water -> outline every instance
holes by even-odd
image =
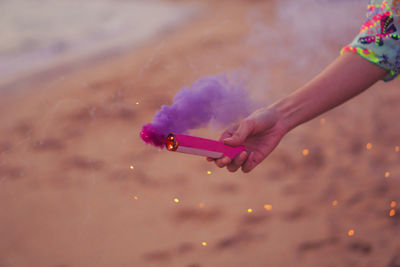
[[[34,1],[12,0],[0,1],[0,83],[14,79],[24,74],[35,72],[61,64],[96,55],[112,50],[135,46],[193,16],[194,12],[193,6],[189,5],[164,3],[153,1],[115,1],[107,0],[81,1],[59,0],[55,1],[47,0]]]

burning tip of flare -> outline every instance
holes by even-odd
[[[201,242],[202,246],[207,246],[207,242],[202,242],[202,244]]]
[[[175,203],[179,203],[180,201],[178,198],[174,198],[173,201]]]
[[[166,140],[166,146],[167,150],[172,151],[176,151],[178,147],[178,143],[175,139],[175,136],[173,134],[169,134]]]
[[[249,213],[252,213],[253,211],[254,210],[250,208],[246,211]]]

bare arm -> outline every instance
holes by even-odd
[[[371,86],[377,81],[383,78],[387,73],[387,71],[351,52],[347,52],[338,58],[320,74],[303,87],[269,107],[277,111],[283,124],[290,130],[303,123],[345,102],[351,98],[359,94]]]
[[[297,126],[343,103],[364,91],[386,75],[387,71],[362,58],[359,55],[348,52],[338,58],[320,74],[304,86],[291,94],[268,107],[260,109],[256,111],[237,125],[227,130],[222,134],[221,138],[225,143],[234,146],[243,144],[247,150],[232,160],[227,157],[216,160],[216,164],[220,167],[227,167],[229,171],[233,172],[237,170],[241,167],[244,172],[249,172],[267,157],[279,143],[283,136],[288,132]]]

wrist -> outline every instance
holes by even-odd
[[[275,114],[276,118],[276,127],[285,134],[292,130],[292,129],[296,127],[296,125],[293,119],[295,111],[295,108],[292,102],[289,97],[286,97],[276,102],[268,107],[268,109],[272,111]]]

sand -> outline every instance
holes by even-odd
[[[283,96],[301,85],[325,66],[351,37],[352,30],[323,47],[323,58],[305,43],[296,47],[316,60],[302,63],[287,55],[293,50],[275,50],[276,55],[267,47],[293,41],[289,38],[276,39],[269,30],[257,35],[257,30],[266,25],[277,28],[277,3],[258,1],[204,1],[206,10],[201,15],[152,41],[123,52],[106,56],[94,61],[75,64],[20,81],[0,92],[0,266],[307,266],[400,266],[399,222],[400,187],[400,143],[398,119],[400,112],[399,80],[388,83],[379,82],[364,94],[334,110],[292,131],[266,161],[249,174],[230,173],[207,162],[202,158],[162,151],[146,145],[138,137],[141,126],[150,121],[159,106],[170,102],[180,87],[190,84],[201,76],[245,68],[253,94],[267,103]],[[218,138],[219,130],[202,129],[194,133],[207,137]],[[389,216],[391,201],[396,201],[395,216]],[[249,23],[255,17],[256,23]]]

